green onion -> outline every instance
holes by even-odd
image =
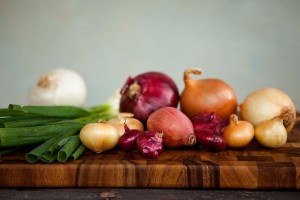
[[[77,107],[73,106],[22,106],[14,104],[10,104],[8,108],[12,111],[17,111],[29,114],[39,115],[41,116],[60,117],[77,117],[86,116],[90,114],[88,111],[82,108]]]
[[[81,145],[80,139],[78,135],[74,136],[71,136],[69,140],[63,145],[63,147],[59,150],[57,158],[58,161],[63,162],[67,161],[68,158],[79,145],[80,147],[80,143]]]
[[[108,120],[115,116],[116,110],[109,104],[104,104],[97,106],[88,108],[84,108],[72,106],[23,106],[14,104],[10,104],[7,108],[0,108],[0,155],[14,153],[25,149],[34,148],[25,154],[26,161],[30,163],[35,163],[39,161],[50,163],[57,161],[62,162],[75,160],[84,153],[86,149],[81,142],[79,138],[79,132],[82,127],[88,123],[95,122],[102,120]]]
[[[77,159],[79,157],[86,151],[86,147],[82,144],[78,147],[77,148],[71,155],[70,155],[68,159],[70,160],[68,161],[73,161]]]

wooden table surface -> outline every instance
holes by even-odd
[[[132,199],[250,199],[300,199],[300,119],[298,114],[296,125],[289,135],[287,144],[283,147],[278,149],[269,149],[261,147],[255,142],[243,149],[228,149],[220,153],[205,152],[195,149],[166,150],[157,160],[147,160],[137,153],[128,153],[122,152],[117,149],[98,155],[88,152],[76,161],[72,163],[61,163],[47,164],[43,163],[29,164],[24,160],[24,154],[20,153],[0,157],[0,199]]]

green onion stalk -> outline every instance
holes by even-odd
[[[35,163],[39,161],[50,163],[56,161],[60,162],[73,161],[80,157],[86,150],[85,146],[81,142],[79,138],[79,132],[84,125],[101,120],[108,120],[116,116],[118,109],[115,104],[105,103],[97,106],[86,108],[71,106],[39,106],[27,105],[23,106],[14,104],[10,104],[7,108],[0,108],[0,155],[9,154],[27,150],[28,151],[25,156],[26,161],[30,163]]]

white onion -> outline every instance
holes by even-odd
[[[285,118],[283,122],[285,127],[288,133],[292,129],[295,123],[296,117],[296,110],[295,105],[292,100],[287,94],[280,90],[272,87],[267,87],[269,88],[264,88],[256,91],[248,95],[244,101],[240,106],[240,114],[242,119],[247,121],[253,124],[253,126],[256,126],[263,121],[268,120],[281,115],[285,114]]]
[[[76,72],[72,70],[63,68],[58,68],[47,73],[41,76],[38,80],[37,84],[29,90],[28,96],[28,100],[29,104],[34,105],[64,105],[81,106],[85,103],[86,97],[86,85],[84,79]]]

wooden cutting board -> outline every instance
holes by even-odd
[[[276,149],[272,149],[264,148],[254,141],[250,145],[245,148],[239,149],[228,149],[222,152],[205,152],[195,148],[191,149],[187,149],[165,150],[158,159],[154,160],[147,159],[135,152],[128,153],[120,151],[116,148],[110,151],[101,154],[97,154],[87,151],[84,155],[74,162],[62,163],[57,162],[50,164],[41,163],[31,164],[27,163],[24,158],[24,153],[19,153],[0,157],[0,187],[110,187],[141,188],[222,188],[267,189],[300,189],[300,118],[298,114],[296,125],[288,137],[288,141],[282,148]]]

